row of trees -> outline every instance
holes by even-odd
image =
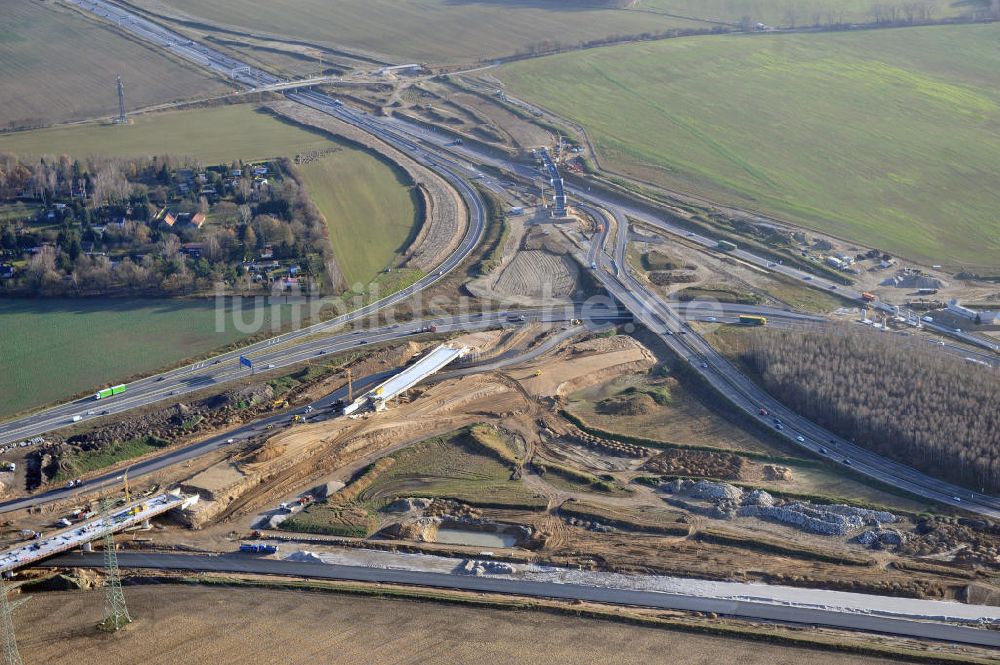
[[[802,333],[761,329],[741,336],[739,356],[759,374],[768,390],[795,411],[864,447],[945,480],[988,492],[1000,491],[1000,374],[994,369],[970,363],[897,336],[845,328]]]

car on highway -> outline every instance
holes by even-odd
[[[797,435],[799,436],[796,436],[796,440],[801,443],[803,443],[805,442],[805,438],[801,435]]]
[[[275,368],[275,364],[271,363],[266,366],[267,369],[271,369]]]
[[[833,284],[831,284],[827,287],[831,290],[836,290],[837,288],[837,286]]]
[[[710,317],[706,317],[705,321],[708,322],[716,322],[717,320],[717,318],[713,316],[708,316]]]
[[[230,444],[234,443],[235,439],[233,438],[228,438],[226,441],[227,444]]]
[[[702,362],[701,365],[701,367],[706,369],[708,368],[708,364],[704,362]]]
[[[319,350],[318,350],[316,355],[324,355],[326,354],[326,350],[321,349]]]
[[[785,428],[784,427],[783,424],[779,423],[778,422],[775,426],[776,430],[781,431]]]
[[[852,466],[852,463],[850,459],[845,458],[843,461],[843,464],[850,466]]]
[[[110,411],[108,410],[103,410],[101,413],[101,415],[109,415],[110,413]]]
[[[961,502],[961,498],[957,496],[952,496],[953,500],[957,502]]]
[[[806,281],[811,281],[813,278],[813,276],[811,275],[805,275],[801,278]]]
[[[819,450],[820,453],[824,455],[826,455],[828,454],[828,450],[826,448],[822,447]]]
[[[155,382],[161,382],[163,381],[165,377],[161,376],[158,376],[155,380]]]
[[[216,365],[221,364],[222,360],[221,359],[217,359],[211,364]]]

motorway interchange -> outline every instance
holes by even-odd
[[[378,118],[351,108],[316,90],[296,89],[285,94],[290,99],[362,129],[438,172],[462,195],[470,221],[459,248],[437,270],[406,289],[340,317],[128,384],[128,392],[102,403],[86,399],[67,403],[0,425],[0,444],[8,444],[64,427],[77,415],[110,416],[241,378],[248,372],[237,364],[240,355],[251,355],[259,368],[276,369],[361,346],[381,344],[423,333],[432,325],[441,334],[510,325],[512,318],[559,325],[580,317],[597,324],[633,319],[653,332],[733,407],[771,429],[780,421],[778,435],[812,453],[908,493],[993,518],[1000,518],[1000,500],[953,486],[857,447],[791,412],[762,391],[690,328],[688,319],[706,315],[682,313],[630,274],[626,258],[630,219],[710,249],[717,241],[688,231],[655,216],[594,193],[564,187],[584,212],[604,220],[586,255],[577,257],[628,313],[607,309],[588,316],[579,311],[540,314],[530,309],[416,320],[362,331],[343,329],[429,288],[460,265],[482,241],[486,222],[484,204],[470,180],[477,179],[491,189],[503,188],[500,181],[479,171],[484,164],[531,183],[538,174],[530,165],[506,161],[451,142],[429,130],[396,118]],[[119,28],[251,88],[287,83],[277,77],[177,35],[152,22],[100,0],[68,0],[84,9],[116,23]],[[287,420],[287,414],[279,414],[137,465],[131,473],[136,477],[239,441],[259,436],[276,423]],[[780,265],[745,250],[735,250],[732,256],[764,270],[779,272],[810,287],[837,291],[841,297],[860,301],[861,294],[790,266]],[[7,512],[65,498],[117,482],[116,473],[107,473],[80,485],[0,504],[0,511]],[[721,306],[712,318],[724,323],[741,313],[760,312],[788,325],[818,325],[822,321],[808,315],[756,308]],[[985,350],[991,364],[998,346],[973,336],[927,323],[927,328]],[[339,391],[312,405],[318,418],[331,417],[332,403],[344,397]],[[545,152],[545,175],[555,181],[559,170]],[[388,372],[361,379],[361,389],[387,378]],[[607,247],[612,229],[616,229],[614,247]],[[878,304],[885,312],[896,313],[889,305]],[[522,362],[523,355],[501,362]],[[958,346],[958,353],[971,353]]]
[[[661,219],[591,192],[567,190],[575,199],[613,215],[619,228],[610,271],[602,268],[596,271],[601,283],[641,322],[652,327],[681,358],[698,358],[691,367],[740,409],[757,413],[763,404],[772,404],[772,411],[783,414],[783,433],[791,442],[815,453],[826,448],[854,471],[928,499],[993,517],[1000,517],[1000,500],[964,490],[865,451],[841,439],[774,403],[696,334],[666,335],[667,330],[682,323],[670,306],[628,274],[624,258],[628,217],[711,248],[716,241],[687,232]],[[439,173],[460,193],[469,211],[470,222],[460,247],[437,271],[398,293],[330,321],[312,326],[215,358],[211,363],[233,361],[240,355],[280,345],[284,354],[292,351],[294,342],[360,320],[383,308],[396,304],[433,285],[467,258],[482,238],[485,225],[484,204],[469,180],[498,185],[497,179],[480,172],[481,163],[531,182],[538,174],[533,166],[482,154],[466,145],[456,145],[429,130],[395,118],[379,118],[350,108],[328,95],[314,90],[294,90],[285,94],[290,99],[362,129]],[[60,425],[78,409],[80,405],[66,405],[5,425],[0,432],[0,441],[36,435]],[[218,67],[228,67],[243,84],[254,87],[266,78],[268,84],[280,82],[277,78],[199,44],[184,46],[197,49],[191,60],[200,64],[207,57]],[[790,266],[780,265],[745,250],[735,250],[735,257],[764,269],[779,272],[810,287],[824,289],[838,285]],[[149,40],[148,21],[97,0],[80,0],[82,8],[109,13],[122,29]],[[156,26],[158,44],[184,55],[175,45],[185,39]],[[841,288],[840,296],[860,302],[861,294]],[[554,163],[545,165],[547,178],[559,179]],[[611,224],[607,224],[597,243],[604,242]],[[177,374],[190,374],[191,368],[182,368]]]
[[[438,270],[404,290],[332,320],[275,337],[204,362],[147,378],[130,387],[130,395],[107,409],[110,415],[239,376],[238,368],[232,367],[239,355],[254,354],[279,345],[282,349],[260,360],[276,367],[300,361],[317,347],[298,349],[295,343],[315,335],[337,329],[404,300],[429,287],[459,265],[481,241],[485,225],[484,203],[468,180],[472,177],[496,186],[496,180],[479,172],[477,164],[485,164],[530,181],[537,175],[532,167],[486,155],[464,145],[456,145],[428,130],[395,118],[382,119],[346,107],[338,100],[314,90],[297,90],[286,93],[288,98],[352,124],[404,152],[441,174],[461,195],[469,211],[470,224],[459,248]],[[684,230],[661,219],[590,192],[567,190],[595,213],[612,215],[619,229],[609,272],[602,259],[597,273],[604,286],[640,321],[651,326],[682,358],[698,358],[691,366],[742,410],[757,413],[761,404],[774,402],[740,374],[696,334],[681,336],[667,335],[669,327],[682,325],[673,309],[628,274],[624,258],[628,217],[707,247],[713,247],[716,241]],[[842,440],[774,404],[772,411],[784,413],[783,431],[790,440],[816,453],[823,449],[831,451],[855,471],[923,497],[990,516],[1000,517],[1000,500],[967,491],[879,457]],[[219,72],[225,72],[248,87],[281,83],[279,78],[175,34],[143,18],[100,0],[74,0],[80,7],[112,21],[128,32]],[[82,408],[80,403],[70,403],[2,425],[0,443],[35,436],[66,424]],[[814,288],[829,289],[838,285],[790,266],[780,265],[745,250],[736,250],[732,255],[751,264],[780,273]],[[996,345],[947,329],[940,331],[985,346],[996,352]],[[544,174],[562,187],[554,161],[546,161]],[[861,294],[841,288],[840,296],[860,301]],[[609,222],[596,242],[601,248],[611,227]],[[181,387],[169,387],[168,379],[180,379]]]

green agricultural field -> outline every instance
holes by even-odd
[[[227,0],[207,3],[194,0],[138,0],[135,4],[155,12],[184,15],[241,30],[292,37],[348,47],[364,53],[384,54],[398,62],[470,62],[528,51],[531,45],[546,41],[558,41],[569,45],[610,36],[661,32],[674,28],[710,28],[711,24],[642,12],[605,8],[619,3],[596,0],[521,0],[517,2],[459,2],[448,0],[276,0],[264,3],[253,0]]]
[[[958,266],[994,268],[1000,265],[1000,192],[995,183],[1000,158],[1000,24],[799,35],[757,35],[681,39],[589,51],[512,64],[498,72],[516,94],[528,97],[587,126],[605,168],[778,216],[915,259]]]
[[[226,316],[224,332],[216,333],[216,312],[212,301],[142,300],[19,300],[0,300],[0,417],[112,383],[135,374],[148,372],[235,342],[243,336]],[[270,309],[264,311],[264,321],[270,322]],[[253,318],[248,312],[245,318],[249,323]]]
[[[907,19],[909,11],[916,20],[925,17],[918,9],[926,7],[930,18],[938,19],[962,14],[963,8],[954,6],[953,0],[927,0],[918,3],[907,0],[639,0],[631,5],[633,9],[665,12],[680,16],[738,24],[746,16],[752,23],[762,22],[770,26],[781,27],[791,27],[811,25],[833,25],[849,23],[865,23],[888,19],[894,15],[900,20]]]
[[[3,3],[0,25],[0,89],[3,93],[0,109],[0,128],[41,125],[64,120],[115,115],[117,111],[116,76],[121,75],[126,84],[127,100],[130,108],[221,93],[226,90],[225,84],[195,69],[165,57],[162,51],[134,42],[118,33],[56,3],[14,1]]]
[[[366,284],[391,263],[409,244],[419,221],[415,190],[408,183],[404,174],[366,151],[344,149],[334,152],[302,165],[300,169],[314,201],[326,219],[335,256],[348,284]]]
[[[227,163],[235,159],[248,160],[281,156],[292,156],[297,153],[331,148],[337,145],[322,135],[287,123],[251,105],[233,105],[202,109],[153,113],[135,117],[132,125],[125,127],[111,125],[85,124],[0,135],[0,151],[24,155],[35,154],[50,155],[67,154],[81,157],[89,155],[124,156],[142,156],[167,154],[191,156],[209,163]]]

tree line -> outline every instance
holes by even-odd
[[[1000,492],[1000,372],[930,348],[913,338],[843,327],[805,333],[762,329],[740,335],[736,355],[758,374],[767,390],[796,412],[866,448],[934,476],[979,491]]]

